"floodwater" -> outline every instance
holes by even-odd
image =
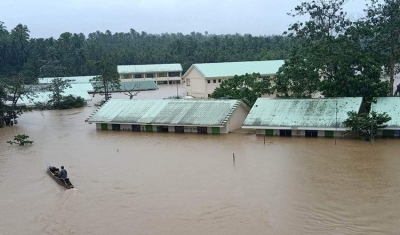
[[[90,125],[83,121],[97,108],[92,105],[85,108],[61,111],[38,111],[26,113],[20,118],[17,126],[0,129],[0,234],[97,234],[173,235],[180,234],[200,235],[209,234],[227,235],[258,234],[400,234],[400,157],[398,153],[399,140],[377,140],[372,144],[364,141],[344,139],[318,139],[270,137],[266,138],[252,134],[201,135],[191,134],[96,131],[94,124]],[[65,190],[46,174],[46,164],[66,167],[75,189]],[[11,146],[5,142],[18,134],[27,134],[35,143],[31,146]],[[156,91],[140,92],[136,98],[147,98],[177,94],[173,86]]]

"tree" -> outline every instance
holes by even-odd
[[[17,124],[17,119],[23,112],[23,108],[17,105],[19,100],[23,97],[26,99],[30,99],[33,95],[31,91],[31,86],[25,86],[25,78],[22,76],[14,76],[10,78],[0,78],[0,127],[14,125],[12,124]]]
[[[254,74],[236,75],[232,79],[228,79],[222,82],[219,87],[215,89],[213,93],[211,94],[211,98],[219,99],[223,98],[228,99],[240,99],[250,107],[252,107],[258,98],[265,94],[269,94],[273,93],[269,77],[263,77],[259,74],[253,73]]]
[[[35,142],[33,141],[28,140],[29,138],[29,136],[25,134],[23,134],[21,135],[14,136],[14,141],[8,141],[6,142],[10,144],[10,145],[14,144],[18,144],[19,146],[23,146],[28,144],[31,145]]]
[[[317,91],[326,97],[332,97],[345,96],[350,97],[359,96],[363,97],[367,104],[371,103],[374,96],[387,96],[387,84],[380,81],[380,72],[381,64],[373,59],[366,48],[364,35],[362,35],[354,22],[350,21],[343,9],[343,5],[348,1],[344,0],[318,1],[314,0],[309,2],[304,2],[295,8],[295,12],[292,16],[301,16],[308,15],[310,19],[305,22],[298,22],[290,26],[287,33],[289,37],[297,39],[297,43],[283,67],[279,71],[274,81],[277,91],[283,93],[287,96],[298,97],[309,97]]]
[[[74,81],[75,80],[68,79],[64,79],[60,77],[55,77],[57,78],[53,78],[50,85],[46,87],[46,91],[47,90],[53,93],[49,95],[50,100],[49,101],[50,104],[52,104],[53,108],[57,109],[61,109],[63,97],[64,90],[67,88],[71,88],[70,82]]]
[[[343,122],[351,131],[356,132],[359,137],[363,139],[368,140],[375,138],[379,129],[380,130],[388,126],[385,123],[391,120],[391,117],[386,113],[379,113],[372,111],[369,113],[362,113],[358,114],[357,112],[352,111],[348,113],[348,119]]]
[[[390,96],[393,96],[394,84],[394,76],[399,70],[398,64],[400,63],[400,0],[371,0],[371,5],[368,5],[367,14],[364,26],[368,29],[367,32],[371,32],[370,37],[373,38],[371,47],[376,55],[380,56],[376,59],[384,65],[385,73],[389,76],[390,86],[390,91],[389,89]]]
[[[101,72],[101,75],[97,76],[92,79],[91,80],[94,90],[94,94],[99,94],[103,96],[104,96],[104,99],[100,102],[103,103],[107,101],[107,100],[111,98],[111,92],[120,89],[120,80],[115,70],[115,66],[114,66],[110,63],[109,63],[102,61],[98,61],[95,63]]]

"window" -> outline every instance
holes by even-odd
[[[186,81],[186,85],[189,86],[190,86],[190,81],[189,77]]]
[[[164,73],[158,73],[158,77],[167,77],[167,73],[163,72]]]
[[[132,131],[139,132],[141,131],[141,126],[139,125],[132,125],[131,127]]]
[[[158,126],[157,129],[158,132],[168,132],[168,126]]]
[[[168,75],[170,77],[180,77],[180,72],[169,72]]]
[[[280,130],[280,136],[292,137],[291,136],[291,130]]]
[[[131,75],[129,74],[124,74],[123,77],[123,79],[130,79],[131,77]]]
[[[134,74],[134,78],[142,78],[142,74]]]
[[[202,134],[207,134],[207,127],[197,127],[197,133]]]
[[[218,83],[221,83],[221,79],[218,79]]]
[[[175,133],[184,133],[184,126],[175,126]]]
[[[210,84],[210,80],[207,80],[207,83]]]
[[[308,137],[318,137],[318,131],[316,130],[306,130],[305,132],[305,136]]]
[[[146,76],[146,78],[154,78],[154,73],[147,73]]]
[[[112,130],[117,131],[121,130],[120,129],[120,124],[112,124]]]
[[[215,80],[214,78],[213,83],[216,83],[216,79]]]

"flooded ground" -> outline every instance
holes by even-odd
[[[267,137],[264,145],[264,138],[250,134],[204,135],[190,134],[99,131],[83,121],[97,108],[90,103],[91,107],[61,111],[37,111],[25,114],[20,118],[17,126],[0,129],[0,234],[135,234],[139,235],[214,234],[380,234],[400,234],[400,157],[398,153],[399,140],[376,140],[373,144],[363,141],[343,139],[319,139]],[[75,189],[65,190],[46,174],[46,164],[66,167]],[[157,91],[141,92],[136,98],[164,97],[177,94],[176,87],[170,86]],[[35,142],[33,146],[11,146],[5,142],[18,134],[27,134]]]

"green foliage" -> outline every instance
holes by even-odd
[[[52,81],[50,85],[45,88],[47,91],[51,91],[52,93],[49,97],[50,99],[48,103],[55,109],[63,109],[62,106],[64,106],[63,101],[64,97],[63,96],[64,90],[67,88],[71,88],[70,82],[74,80],[59,78],[61,77],[57,77],[52,80]]]
[[[273,93],[269,77],[263,77],[259,74],[254,73],[252,74],[247,74],[239,76],[235,75],[233,78],[223,81],[218,88],[217,87],[211,95],[211,98],[220,99],[240,99],[250,107],[252,107],[258,98],[265,94],[269,94]]]
[[[380,97],[389,95],[389,83],[380,80],[381,71],[383,64],[375,58],[369,47],[369,41],[375,38],[367,36],[361,23],[351,21],[343,10],[343,6],[348,0],[333,0],[331,1],[314,1],[304,2],[295,8],[294,16],[309,16],[308,20],[292,24],[287,32],[288,36],[297,39],[297,44],[292,50],[284,65],[279,71],[274,81],[276,90],[285,96],[294,97],[310,97],[318,91],[326,97],[363,97],[368,109],[373,97]]]
[[[349,118],[343,122],[350,130],[356,133],[361,139],[369,140],[377,135],[378,130],[382,130],[383,128],[387,127],[386,123],[392,119],[387,113],[379,113],[372,111],[369,113],[362,113],[358,114],[357,112],[352,111],[348,112]]]
[[[385,66],[385,75],[389,77],[390,84],[389,89],[390,96],[393,96],[394,80],[395,74],[400,71],[398,65],[400,62],[400,0],[371,0],[371,3],[366,10],[367,16],[360,24],[360,28],[362,28],[365,35],[371,39],[367,41],[370,45],[371,54],[373,55],[375,59]]]
[[[94,92],[92,93],[97,94],[99,94],[103,96],[104,96],[104,101],[106,101],[111,98],[111,92],[120,90],[120,80],[116,71],[115,66],[111,65],[113,64],[108,62],[102,61],[98,61],[94,63],[100,69],[101,73],[101,75],[97,76],[90,80],[93,86]]]
[[[11,144],[9,145],[16,144],[17,144],[21,146],[28,145],[28,144],[31,145],[35,142],[33,141],[28,140],[29,136],[24,134],[20,135],[14,136],[14,141],[7,141],[7,143]]]

